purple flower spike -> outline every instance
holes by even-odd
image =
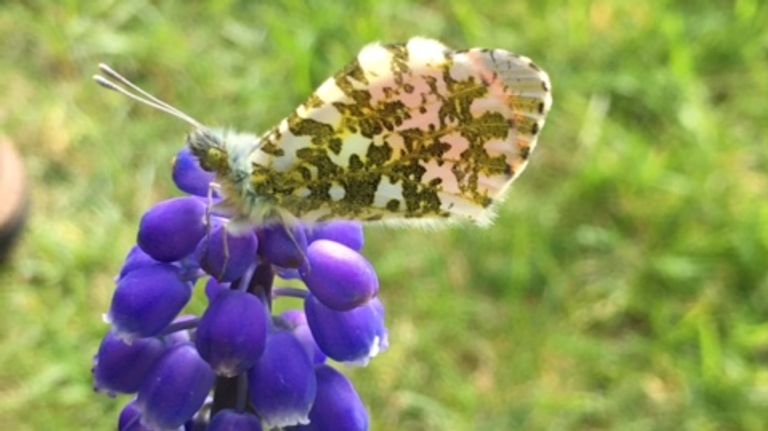
[[[325,355],[335,360],[353,365],[365,365],[388,346],[388,333],[385,327],[383,308],[378,298],[374,298],[366,304],[348,311],[337,311],[327,307],[311,294],[305,299],[305,311],[309,327],[317,344]]]
[[[162,331],[174,319],[191,297],[191,286],[180,279],[177,268],[167,264],[157,264],[150,266],[146,266],[135,269],[119,280],[113,297],[108,319],[113,325],[117,332],[128,337],[146,337],[156,335]]]
[[[265,352],[256,365],[248,373],[248,389],[253,408],[262,419],[268,429],[293,425],[304,424],[308,422],[307,416],[314,400],[316,391],[316,379],[313,365],[298,340],[290,332],[275,332],[268,336]]]
[[[343,244],[356,251],[361,251],[364,245],[364,241],[363,228],[361,223],[350,221],[333,221],[314,226],[310,232],[308,240],[311,242],[321,239],[331,240]]]
[[[315,365],[323,364],[327,358],[317,345],[314,339],[307,323],[306,317],[304,312],[299,310],[289,310],[282,313],[281,317],[291,330],[293,334],[302,345],[305,351]]]
[[[201,408],[213,386],[215,379],[215,375],[209,366],[198,354],[197,350],[190,344],[180,344],[169,349],[159,360],[139,390],[137,401],[142,414],[142,420],[143,424],[153,429],[173,429],[181,426],[188,420]]]
[[[304,263],[305,252],[307,245],[307,238],[303,228],[299,226],[292,228],[279,225],[272,225],[259,230],[260,252],[264,257],[275,265],[287,268],[300,268]]]
[[[172,177],[174,182],[179,189],[187,193],[198,196],[204,197],[208,195],[210,185],[215,179],[215,175],[202,169],[197,158],[191,152],[186,146],[177,155],[174,159]]]
[[[366,408],[352,385],[346,377],[329,366],[325,365],[316,368],[316,374],[318,387],[315,402],[309,416],[310,420],[310,425],[289,428],[285,431],[365,431],[369,429],[369,420]]]
[[[366,302],[378,293],[379,285],[377,276],[373,267],[363,256],[345,245],[329,240],[318,240],[311,243],[307,250],[308,266],[302,269],[302,278],[313,295],[325,305],[336,310],[342,311],[349,310]]]
[[[256,296],[237,290],[229,290],[219,293],[211,303],[202,317],[197,330],[196,345],[200,354],[211,366],[217,374],[227,377],[233,377],[246,371],[256,363],[264,351],[265,347],[267,328],[269,323],[265,306]]]
[[[192,253],[206,232],[205,219],[206,206],[202,200],[194,197],[181,197],[167,200],[159,203],[149,210],[141,219],[138,236],[138,244],[142,250],[155,259],[164,262],[170,262],[178,260]]]
[[[247,232],[242,235],[234,235],[227,232],[226,226],[222,224],[214,228],[210,235],[202,240],[197,248],[200,265],[203,270],[221,282],[230,282],[240,278],[255,261],[258,243],[255,235],[251,232]]]
[[[222,410],[216,414],[207,429],[207,431],[263,431],[258,417],[245,413],[239,413],[232,410]]]
[[[94,367],[92,371],[95,388],[100,391],[106,392],[111,395],[118,393],[134,393],[138,391],[140,386],[157,360],[164,352],[166,348],[165,344],[158,338],[145,338],[134,340],[129,344],[120,339],[115,333],[111,332],[104,337],[97,354],[94,358]]]

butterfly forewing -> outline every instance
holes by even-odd
[[[318,221],[341,218],[391,222],[469,219],[483,225],[491,219],[493,205],[502,199],[509,185],[525,166],[551,103],[548,76],[528,59],[502,50],[473,49],[466,51],[453,51],[436,41],[415,37],[406,44],[386,45],[372,44],[364,48],[352,63],[322,84],[313,95],[290,116],[263,137],[261,148],[252,154],[252,187],[270,193],[277,208],[305,221]]]

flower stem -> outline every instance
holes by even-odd
[[[171,333],[183,330],[190,329],[197,327],[200,321],[200,317],[191,318],[174,322],[170,324],[162,331],[160,335],[163,336],[171,334]]]
[[[211,418],[220,411],[224,409],[231,409],[236,408],[238,400],[238,396],[239,376],[235,377],[225,377],[219,376],[216,380],[213,399],[213,405],[211,413]]]
[[[238,412],[245,412],[248,397],[247,388],[247,375],[244,373],[237,376],[237,392],[236,403],[235,407]]]
[[[306,299],[308,292],[304,289],[289,287],[282,287],[273,289],[272,294],[272,298],[283,297],[290,297],[302,299]]]
[[[247,289],[249,293],[251,293],[255,295],[265,303],[269,310],[271,310],[271,291],[275,275],[271,265],[269,262],[263,262],[258,264],[253,273]]]

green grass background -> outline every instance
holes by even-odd
[[[500,47],[530,56],[552,75],[555,103],[528,170],[514,186],[493,227],[483,230],[469,226],[437,231],[368,229],[366,253],[379,271],[391,335],[391,349],[364,369],[349,371],[378,430],[760,430],[768,428],[768,37],[768,4],[757,0],[719,1],[437,1],[372,0],[343,2],[290,0],[285,2],[68,0],[4,2],[0,7],[0,130],[17,143],[28,167],[33,205],[28,230],[12,262],[0,271],[0,430],[112,429],[125,398],[114,400],[91,392],[90,360],[107,328],[101,320],[114,288],[112,278],[135,239],[137,220],[152,203],[177,194],[169,178],[170,159],[184,145],[185,125],[102,90],[89,80],[99,61],[109,62],[139,83],[209,124],[260,132],[278,121],[369,41],[402,41],[414,35],[435,37],[454,47]],[[204,301],[197,297],[190,310],[201,311]]]

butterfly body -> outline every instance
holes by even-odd
[[[495,205],[503,199],[510,184],[524,170],[552,102],[548,75],[528,59],[503,50],[473,49],[457,52],[431,39],[413,38],[404,44],[365,46],[354,61],[326,81],[289,116],[261,136],[198,127],[188,138],[188,145],[206,170],[216,172],[226,203],[236,218],[254,224],[276,222],[287,224],[346,219],[394,224],[435,224],[447,221],[469,220],[482,226],[491,223]]]

